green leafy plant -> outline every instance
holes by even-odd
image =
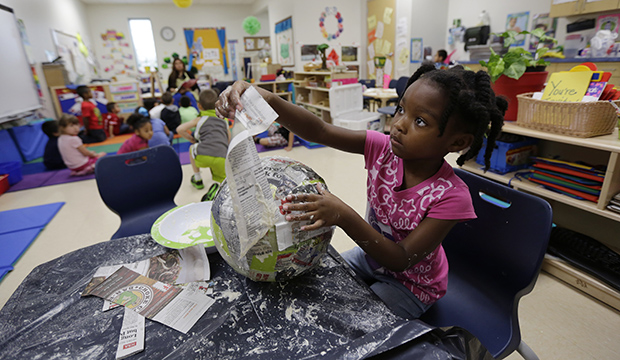
[[[551,41],[556,45],[557,41],[555,38],[545,35],[544,29],[539,28],[531,31],[524,31],[518,32],[509,30],[496,36],[504,37],[504,47],[508,47],[518,41],[517,35],[525,35],[529,34],[539,38],[539,46],[534,55],[528,51],[520,47],[511,47],[504,55],[498,55],[491,47],[491,55],[488,62],[483,60],[479,61],[481,65],[487,68],[489,74],[494,82],[502,75],[518,80],[526,71],[528,67],[548,66],[550,63],[541,58],[549,49],[541,44]]]

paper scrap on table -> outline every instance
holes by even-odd
[[[376,15],[372,15],[367,18],[368,29],[371,29],[375,27],[377,23],[377,20]]]
[[[126,307],[148,318],[161,323],[185,334],[189,331],[192,327],[215,301],[205,294],[206,289],[200,283],[191,283],[183,289],[145,277],[125,267],[122,267],[86,294],[97,296]]]
[[[203,244],[198,245],[178,250],[172,250],[160,255],[140,261],[132,263],[99,267],[84,291],[83,295],[91,289],[98,285],[123,266],[142,275],[153,279],[159,281],[172,284],[181,284],[210,279],[210,268],[208,259]],[[104,303],[102,311],[106,311],[119,306],[106,300]]]
[[[384,9],[383,22],[386,24],[391,24],[393,11],[393,8],[387,7]]]
[[[278,209],[274,201],[266,175],[254,143],[246,129],[232,139],[229,148],[225,163],[227,178],[240,240],[240,248],[239,259],[243,258],[249,249],[257,243],[268,231],[274,224],[274,217]]]
[[[136,312],[125,307],[124,312],[122,325],[119,336],[119,341],[116,354],[116,359],[123,359],[140,352],[144,350],[145,324],[145,318]]]
[[[236,111],[235,116],[235,120],[241,122],[245,127],[251,136],[259,134],[267,130],[273,121],[278,118],[278,114],[274,111],[253,86],[251,86],[241,95],[241,103],[244,108],[240,111]]]
[[[384,30],[384,23],[380,21],[377,24],[377,26],[375,34],[376,38],[383,38]]]

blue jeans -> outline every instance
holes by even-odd
[[[341,255],[349,264],[359,277],[368,284],[373,292],[396,314],[407,319],[417,319],[431,306],[423,303],[406,287],[397,280],[388,275],[380,274],[375,273],[366,260],[365,253],[360,247],[356,247],[341,254]]]

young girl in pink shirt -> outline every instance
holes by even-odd
[[[150,118],[142,115],[138,113],[134,113],[128,118],[127,122],[134,131],[133,135],[123,143],[117,153],[120,154],[132,152],[148,148],[148,141],[153,137],[153,129],[151,123]]]
[[[437,71],[433,65],[423,65],[411,77],[396,109],[390,136],[378,132],[350,130],[331,125],[307,111],[263,89],[257,89],[279,115],[278,122],[304,139],[336,148],[340,150],[364,155],[368,172],[367,185],[368,208],[365,220],[341,200],[318,185],[318,194],[303,194],[289,195],[283,210],[301,212],[287,215],[287,221],[312,221],[300,229],[309,231],[325,226],[340,226],[358,246],[342,254],[355,271],[388,306],[395,313],[406,318],[417,318],[446,293],[447,286],[448,264],[441,243],[456,222],[476,218],[467,186],[443,158],[450,152],[466,151],[456,160],[459,165],[475,157],[481,148],[485,135],[488,143],[485,159],[487,169],[494,144],[503,124],[503,115],[507,106],[506,100],[496,97],[491,89],[489,75],[482,71],[476,73],[459,67]],[[221,94],[216,109],[220,117],[234,118],[234,112],[242,107],[239,96],[251,85],[245,82],[238,82]]]
[[[80,128],[79,120],[75,116],[67,114],[63,114],[58,121],[58,126],[61,134],[58,139],[58,148],[64,163],[71,171],[71,176],[80,176],[93,173],[97,159],[105,155],[105,152],[96,153],[87,149],[78,135]]]

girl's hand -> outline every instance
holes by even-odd
[[[321,184],[316,185],[319,194],[302,194],[288,195],[286,200],[291,202],[283,204],[283,210],[288,212],[293,211],[302,211],[302,214],[290,214],[286,215],[286,221],[313,221],[311,225],[302,226],[301,230],[305,231],[314,230],[318,228],[326,226],[339,225],[343,219],[343,216],[346,212],[351,211],[350,207],[337,197],[325,190]]]
[[[215,107],[216,113],[218,117],[225,119],[225,118],[234,119],[236,110],[242,110],[243,107],[240,101],[242,95],[246,90],[253,86],[245,81],[237,81],[231,86],[230,86],[221,93]],[[266,101],[272,93],[259,87],[254,88],[259,92]]]
[[[235,119],[235,111],[243,109],[240,99],[243,92],[251,86],[250,84],[244,81],[236,81],[233,85],[228,87],[221,93],[217,102],[216,103],[215,108],[217,116],[221,118],[226,118]]]

